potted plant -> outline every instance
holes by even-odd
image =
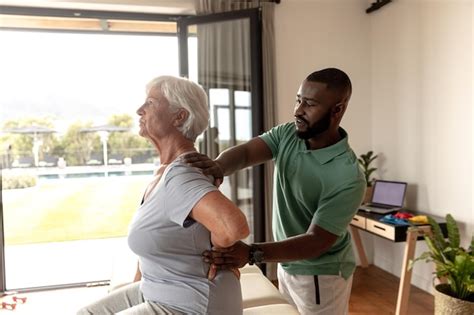
[[[367,187],[363,203],[368,203],[370,200],[372,195],[373,187],[373,183],[374,179],[370,179],[372,174],[378,168],[371,167],[371,163],[379,156],[373,154],[373,151],[369,151],[365,154],[361,154],[359,158],[358,157],[358,161],[362,168],[365,178]]]
[[[448,238],[446,242],[439,225],[433,218],[428,217],[428,221],[431,226],[432,234],[423,236],[428,247],[428,251],[423,253],[413,261],[410,262],[410,269],[415,261],[422,260],[434,262],[436,269],[435,274],[441,283],[435,286],[435,314],[474,314],[474,236],[473,234],[470,246],[467,250],[461,247],[459,231],[457,223],[449,213],[446,218]]]

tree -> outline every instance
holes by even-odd
[[[90,160],[92,151],[101,151],[101,145],[99,136],[95,133],[81,132],[82,128],[90,128],[93,124],[89,122],[84,123],[79,121],[70,125],[66,133],[62,139],[61,147],[64,152],[65,159],[68,165],[84,165]]]
[[[109,135],[108,145],[110,154],[114,154],[118,156],[136,158],[140,160],[144,160],[151,159],[154,151],[152,145],[144,138],[130,131],[124,132],[114,132]],[[133,128],[134,124],[134,119],[128,114],[112,115],[108,120],[108,124],[121,127]]]
[[[11,154],[14,158],[18,158],[21,156],[31,156],[33,147],[33,134],[20,134],[8,133],[0,137],[0,149],[3,153],[8,150],[8,154]],[[3,130],[34,126],[46,127],[54,130],[53,117],[30,117],[26,118],[5,121],[2,127]],[[38,138],[42,141],[42,145],[40,146],[39,155],[40,160],[44,159],[45,155],[53,155],[55,148],[59,143],[59,141],[54,133],[44,134],[38,135]]]

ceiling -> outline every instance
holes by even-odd
[[[114,11],[138,12],[145,13],[174,14],[179,15],[195,15],[195,0],[0,0],[0,5],[48,8],[77,9],[85,10]]]

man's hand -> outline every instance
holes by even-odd
[[[224,172],[219,164],[215,161],[211,159],[206,155],[195,152],[184,155],[182,158],[184,162],[193,167],[200,168],[205,175],[212,175],[214,178],[214,184],[218,187],[223,183]]]
[[[235,274],[234,270],[243,267],[248,261],[249,256],[250,246],[240,241],[231,246],[227,248],[221,248],[213,247],[211,251],[204,251],[202,255],[204,261],[211,264],[210,271],[209,269],[208,279],[212,280],[219,269],[223,269],[232,270]]]

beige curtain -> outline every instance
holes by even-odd
[[[196,0],[195,2],[197,15],[204,15],[208,14],[239,10],[243,9],[256,8],[264,1],[244,0]]]
[[[207,90],[211,88],[223,88],[244,91],[250,91],[251,79],[250,38],[250,23],[246,20],[234,20],[218,23],[218,27],[212,24],[201,24],[197,26],[198,56],[199,71],[198,76],[198,82]]]
[[[211,40],[218,40],[226,45],[226,55],[225,60],[217,60],[210,48],[207,52],[203,49],[200,56],[198,47],[198,59],[201,69],[213,69],[198,79],[205,88],[214,87],[235,87],[240,90],[250,91],[250,57],[247,52],[251,51],[246,46],[249,42],[249,24],[241,21],[230,22],[226,30],[219,31],[210,36],[210,30],[202,29]],[[248,1],[220,0],[196,0],[196,10],[198,15],[202,15],[244,9],[260,7],[262,12],[262,30],[263,108],[264,130],[268,130],[276,124],[275,111],[276,98],[274,89],[275,85],[275,56],[274,17],[274,8],[275,4],[269,1],[260,1],[252,0]],[[266,229],[265,233],[266,241],[272,241],[272,232],[271,228],[272,218],[273,168],[273,162],[268,162],[264,166],[265,212]],[[267,278],[276,279],[276,263],[267,263]],[[198,46],[209,47],[210,42],[199,43],[199,28],[198,30]],[[228,75],[234,70],[234,76]],[[214,52],[217,45],[212,45]]]

